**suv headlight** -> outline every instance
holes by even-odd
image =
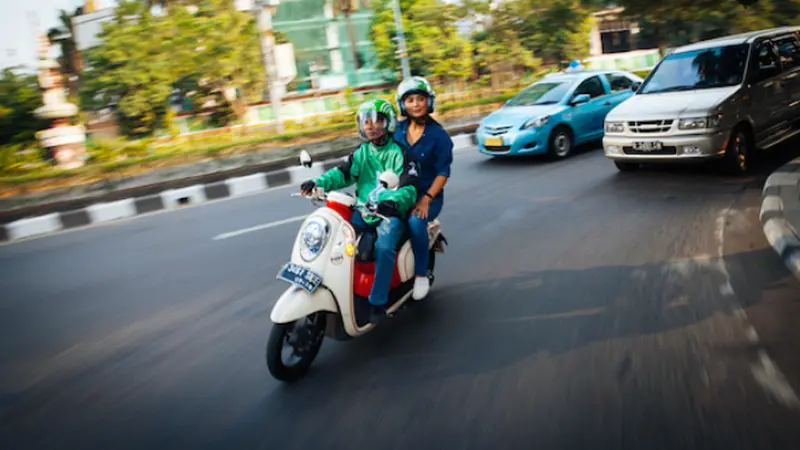
[[[523,124],[521,128],[523,130],[533,128],[537,128],[542,126],[549,120],[549,116],[543,116],[541,117],[535,117],[530,119]]]
[[[622,122],[606,122],[605,125],[605,132],[610,133],[620,133],[624,132],[624,123]]]
[[[716,114],[705,117],[701,117],[680,119],[678,127],[682,130],[697,130],[718,128],[722,119],[722,114]]]
[[[304,261],[309,262],[316,258],[320,252],[325,246],[330,234],[330,225],[327,220],[321,217],[315,217],[309,219],[300,235],[299,244],[300,255]]]

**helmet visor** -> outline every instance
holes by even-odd
[[[385,134],[388,126],[388,120],[384,114],[379,113],[375,110],[358,112],[357,119],[358,128],[361,136],[369,140],[374,140],[379,138]]]

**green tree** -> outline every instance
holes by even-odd
[[[456,25],[459,10],[457,6],[438,2],[434,0],[401,0],[401,9],[403,13],[403,24],[410,68],[413,74],[445,79],[465,79],[472,74],[472,44],[457,32]],[[374,3],[376,15],[371,30],[371,38],[375,47],[380,67],[396,70],[400,65],[396,42],[396,31],[391,6],[388,0],[382,0]]]
[[[511,13],[520,18],[516,26],[516,30],[525,47],[532,49],[535,54],[549,64],[558,64],[564,61],[583,58],[589,55],[589,36],[593,20],[589,10],[581,4],[579,0],[519,0],[509,5]]]
[[[758,30],[776,26],[792,24],[800,14],[800,0],[671,0],[667,2],[653,2],[649,0],[620,0],[620,5],[625,7],[624,15],[639,22],[643,38],[654,43],[663,52],[666,47],[680,45],[704,39],[709,39],[736,33]]]
[[[182,46],[185,53],[179,60],[186,60],[178,66],[179,77],[192,79],[196,81],[195,89],[203,94],[206,99],[231,110],[239,122],[244,118],[247,102],[260,100],[266,84],[266,80],[261,60],[260,45],[255,21],[251,14],[235,10],[232,0],[212,0],[205,2],[196,16],[178,9],[170,12],[189,44],[192,40],[197,44]],[[222,123],[228,123],[233,118],[224,113]]]
[[[485,30],[474,34],[473,43],[475,50],[475,63],[477,72],[480,76],[487,75],[491,77],[492,85],[495,90],[500,89],[502,82],[502,77],[508,74],[514,76],[540,67],[542,62],[532,51],[523,44],[522,31],[519,25],[520,20],[515,9],[507,4],[503,4],[493,11],[489,22]],[[475,16],[474,11],[465,11],[467,15]]]
[[[117,7],[114,20],[106,24],[101,34],[102,44],[87,53],[88,66],[82,104],[97,109],[109,106],[116,111],[127,133],[133,135],[149,135],[158,129],[167,128],[169,101],[176,96],[191,96],[198,99],[197,105],[201,106],[209,100],[214,100],[222,114],[217,114],[223,123],[227,123],[234,117],[243,117],[247,100],[260,99],[265,80],[260,62],[260,52],[254,18],[250,14],[236,10],[232,0],[208,0],[195,9],[170,8],[166,15],[152,16],[149,5],[140,1],[124,1]]]
[[[116,111],[126,135],[148,135],[165,125],[164,120],[173,84],[177,78],[176,61],[182,62],[185,53],[179,44],[184,43],[177,27],[170,27],[168,21],[151,15],[147,6],[135,1],[122,1],[115,11],[115,19],[105,24],[100,34],[101,44],[87,52],[88,67],[85,73],[85,82],[83,88],[83,105],[96,108],[111,107]]]
[[[46,123],[35,116],[34,111],[42,105],[42,93],[39,88],[36,75],[22,74],[16,73],[14,68],[5,68],[0,75],[0,145],[35,142],[35,133],[45,127]]]
[[[65,10],[59,10],[59,16],[60,26],[52,28],[47,33],[50,42],[60,46],[61,55],[58,61],[61,67],[62,73],[69,76],[75,76],[79,75],[82,69],[82,62],[74,38],[74,29],[72,23],[72,18],[81,13],[83,8],[78,8],[73,14]]]
[[[80,92],[81,80],[80,76],[84,66],[83,58],[77,48],[72,20],[75,17],[83,14],[83,7],[77,7],[73,13],[63,10],[59,11],[60,26],[51,28],[47,34],[48,38],[51,43],[60,47],[60,55],[57,60],[59,64],[61,73],[64,75],[64,85],[67,89],[69,102],[77,102]]]

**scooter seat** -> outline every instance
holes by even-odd
[[[371,262],[375,261],[375,244],[377,240],[377,231],[370,230],[362,233],[357,249],[355,260],[359,262]],[[397,251],[409,240],[410,236],[407,229],[405,229],[395,249]]]

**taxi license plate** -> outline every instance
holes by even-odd
[[[314,293],[321,283],[322,280],[320,276],[306,268],[293,263],[288,263],[282,267],[276,278],[283,280],[301,288],[310,293]]]
[[[662,149],[662,143],[659,141],[644,141],[642,142],[634,142],[632,147],[636,150],[641,151],[656,151]]]
[[[485,146],[498,147],[503,146],[503,142],[502,138],[486,138],[485,141]]]

